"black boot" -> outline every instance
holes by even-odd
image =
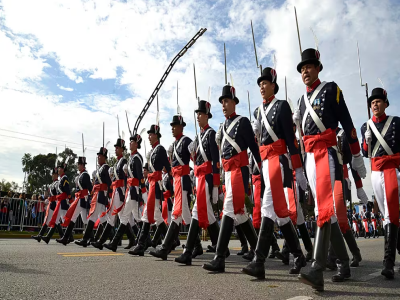
[[[39,242],[41,241],[42,237],[45,233],[47,231],[48,227],[45,223],[40,230],[38,234],[39,235],[33,236],[30,237],[38,241]]]
[[[208,226],[207,230],[208,230],[211,242],[212,245],[207,247],[208,249],[205,251],[215,253],[216,251],[216,247],[218,239],[219,233],[219,229],[220,231],[219,225],[217,221],[214,222],[214,223]]]
[[[64,232],[62,228],[61,224],[56,224],[56,228],[60,238],[62,238],[64,234]]]
[[[236,231],[241,244],[241,251],[238,252],[237,255],[243,255],[249,251],[248,248],[246,237],[240,225],[236,226],[235,227]]]
[[[90,232],[88,243],[90,244],[90,243],[95,241],[94,237],[94,233],[92,229]]]
[[[352,261],[350,265],[352,267],[358,267],[360,262],[362,261],[362,257],[359,249],[351,230],[347,230],[343,235],[344,238],[349,248],[349,249],[353,256]]]
[[[171,246],[170,253],[173,249],[174,250],[181,245],[179,237],[180,231],[180,226],[178,226],[178,230],[177,230],[174,238],[172,244],[172,248]],[[182,245],[182,248],[185,248],[185,245]]]
[[[196,258],[196,257],[201,255],[203,254],[203,250],[201,242],[199,235],[198,233],[196,236],[195,244],[194,248],[192,252],[192,258]]]
[[[248,275],[255,277],[259,279],[265,279],[265,266],[264,266],[266,255],[268,252],[273,238],[274,226],[274,221],[266,217],[262,217],[260,232],[255,250],[255,257],[249,265],[242,269],[242,272]]]
[[[175,222],[171,222],[161,248],[162,249],[157,249],[154,251],[150,251],[149,254],[155,257],[160,258],[163,260],[167,260],[167,257],[170,252],[173,243],[175,238],[176,238],[177,232],[179,233],[179,225]]]
[[[323,291],[324,287],[323,270],[325,269],[327,257],[330,238],[331,228],[331,224],[330,219],[328,222],[324,223],[322,227],[317,227],[313,255],[313,262],[311,267],[309,273],[301,273],[299,276],[299,280],[304,283],[311,286],[318,291]]]
[[[104,244],[104,247],[114,252],[117,250],[119,241],[121,241],[125,231],[129,231],[128,227],[130,227],[129,223],[128,222],[128,226],[121,223],[115,235],[112,240],[109,244]]]
[[[251,249],[255,249],[257,244],[258,238],[257,234],[250,219],[247,220],[247,221],[239,225],[241,228],[244,234],[247,241],[248,241],[251,248]]]
[[[137,244],[133,249],[128,252],[129,254],[134,255],[144,256],[144,253],[146,245],[146,241],[148,237],[150,229],[150,223],[144,222],[141,228],[140,233]]]
[[[384,276],[388,279],[393,279],[394,277],[394,269],[396,252],[398,233],[398,228],[395,224],[391,223],[385,225],[385,233],[386,237],[385,246],[385,254],[384,258],[385,260],[384,264],[384,268],[381,273]]]
[[[113,228],[113,226],[108,223],[107,223],[99,240],[95,242],[91,243],[92,246],[100,250],[104,249],[103,248],[103,245],[107,240],[108,239]]]
[[[242,256],[242,258],[246,260],[251,261],[254,259],[255,253],[253,249],[250,249],[250,251]]]
[[[305,248],[307,252],[306,257],[306,261],[310,261],[312,257],[313,247],[308,231],[306,227],[305,223],[304,223],[300,225],[297,225],[297,229],[298,228]]]
[[[328,251],[327,261],[326,268],[327,268],[333,271],[337,270],[338,267],[337,266],[336,261],[338,258],[335,253],[333,249],[332,244],[330,243]]]
[[[115,235],[116,233],[115,227],[113,226],[112,226],[108,236],[108,239],[110,239],[110,243],[111,241]]]
[[[196,241],[199,237],[198,233],[199,233],[199,221],[193,218],[191,223],[190,226],[187,238],[187,240],[184,252],[179,257],[175,258],[175,262],[176,262],[187,265],[191,265],[192,261],[192,253],[194,252]]]
[[[107,222],[105,222],[103,223],[98,225],[98,227],[96,231],[96,233],[94,237],[94,240],[95,242],[99,240],[102,235],[103,231],[107,224]]]
[[[57,242],[63,244],[65,247],[69,242],[71,241],[69,241],[72,234],[73,229],[75,225],[75,223],[71,221],[70,222],[62,238],[58,239],[56,239]]]
[[[153,237],[152,241],[150,246],[154,248],[156,248],[161,242],[161,236],[166,234],[168,230],[168,228],[164,221],[158,225]]]
[[[279,246],[277,242],[277,240],[274,234],[273,235],[271,245],[271,247],[269,247],[273,250],[270,251],[270,255],[267,257],[271,259],[276,258],[275,252],[277,251],[280,252],[280,250]]]
[[[42,240],[46,242],[47,245],[55,232],[56,228],[54,227],[52,228],[50,228],[50,229],[47,234],[47,235],[42,237]]]
[[[294,258],[294,262],[293,266],[290,270],[289,274],[299,274],[301,269],[301,268],[306,266],[306,262],[305,257],[303,254],[297,234],[296,230],[293,225],[291,219],[288,223],[280,227],[282,233],[284,237],[290,251],[293,254]]]
[[[80,246],[87,247],[89,244],[89,240],[92,234],[95,223],[93,221],[89,220],[87,225],[86,228],[85,232],[82,239],[77,241],[75,241],[75,245],[76,244]]]
[[[205,269],[212,272],[225,272],[225,260],[227,253],[228,246],[233,229],[234,221],[233,219],[225,215],[221,219],[221,227],[219,235],[217,244],[216,253],[213,260],[209,263],[204,264],[203,267]]]
[[[332,282],[342,282],[347,279],[351,277],[351,274],[349,262],[349,257],[347,251],[341,231],[338,222],[334,222],[336,223],[331,224],[331,236],[330,240],[334,251],[338,258],[339,263],[338,264],[338,273],[332,276]]]
[[[282,249],[282,251],[276,250],[274,253],[275,257],[281,260],[283,264],[288,265],[289,265],[290,259],[290,251],[286,241],[285,239]]]
[[[138,236],[139,229],[136,225],[132,227],[131,227],[129,223],[128,224],[126,228],[125,232],[128,238],[129,242],[128,246],[123,249],[130,249],[134,246],[136,245],[136,239]]]

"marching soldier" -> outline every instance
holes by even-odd
[[[104,217],[100,216],[106,211],[106,207],[108,204],[108,191],[111,185],[111,179],[109,175],[109,171],[110,167],[106,162],[108,151],[105,147],[101,147],[99,152],[97,153],[97,157],[99,168],[97,169],[94,184],[92,191],[93,195],[92,196],[89,213],[87,218],[88,222],[83,238],[81,240],[75,241],[75,244],[85,247],[89,246],[89,241],[91,237],[93,232],[94,226],[97,220],[100,219],[100,224]],[[97,231],[102,231],[100,225]],[[96,231],[96,236],[98,235]]]
[[[359,237],[359,233],[358,218],[358,213],[357,215],[356,210],[354,207],[352,217],[353,230],[354,232],[354,237],[357,238]]]
[[[370,214],[367,210],[367,209],[366,205],[363,205],[363,209],[360,213],[360,215],[364,228],[364,238],[370,238],[369,226],[369,222]]]
[[[223,86],[222,95],[218,98],[222,106],[223,113],[226,119],[216,135],[216,141],[220,149],[225,176],[225,189],[226,189],[222,220],[217,245],[215,257],[211,262],[203,265],[204,269],[214,272],[225,272],[225,260],[229,242],[235,221],[240,226],[245,234],[250,246],[255,249],[257,241],[257,236],[253,226],[245,211],[245,194],[248,187],[249,179],[248,159],[247,150],[249,147],[259,167],[261,164],[260,154],[250,122],[247,118],[236,114],[235,110],[239,100],[236,96],[235,88],[229,85]]]
[[[375,213],[374,208],[372,208],[371,215],[371,221],[373,228],[373,238],[377,237],[378,239],[379,237],[379,233],[377,229],[377,223],[378,225],[377,219],[377,215]],[[399,244],[399,241],[398,242]]]
[[[76,180],[76,185],[75,200],[70,206],[65,216],[64,226],[68,226],[62,238],[55,240],[59,243],[66,245],[68,244],[76,221],[80,214],[84,224],[87,224],[87,217],[88,197],[92,190],[92,185],[89,174],[86,170],[86,157],[78,157],[78,169],[80,173]]]
[[[150,225],[155,223],[157,226],[156,234],[158,230],[160,235],[165,234],[168,229],[162,217],[160,203],[163,196],[162,191],[162,170],[164,166],[169,174],[171,169],[166,150],[160,143],[161,134],[159,125],[151,125],[150,130],[147,131],[152,149],[149,153],[148,165],[149,169],[148,177],[147,177],[149,185],[148,194],[143,194],[143,199],[145,203],[145,206],[142,217],[143,224],[140,233],[137,244],[128,254],[135,255],[144,256],[144,252],[146,248],[146,241],[149,235]]]
[[[31,237],[39,242],[40,242],[43,236],[46,232],[48,228],[48,226],[52,218],[55,209],[57,204],[56,199],[57,193],[58,175],[58,171],[55,167],[52,171],[52,178],[53,182],[50,184],[49,189],[49,198],[48,196],[49,203],[47,207],[46,213],[42,227],[37,236],[32,236]]]
[[[101,250],[103,249],[103,245],[109,237],[111,232],[114,227],[115,223],[115,218],[117,214],[121,215],[120,213],[124,207],[125,201],[125,190],[127,177],[124,171],[124,167],[127,163],[126,159],[123,155],[126,149],[125,142],[122,138],[118,138],[116,144],[114,145],[115,149],[115,153],[117,157],[117,161],[113,169],[113,181],[111,185],[113,191],[111,198],[111,202],[107,211],[103,212],[101,216],[107,216],[107,224],[103,231],[101,236],[99,240],[91,243],[92,246]],[[124,233],[126,226],[123,226],[120,233]],[[120,239],[117,244],[121,241]],[[127,224],[127,220],[125,219],[125,220]]]
[[[399,196],[400,174],[399,168],[400,164],[400,118],[395,116],[387,116],[385,111],[389,104],[386,90],[379,88],[375,88],[368,99],[368,103],[373,113],[373,118],[364,123],[361,129],[363,138],[362,151],[364,156],[368,158],[368,152],[371,152],[371,163],[372,167],[371,178],[374,194],[380,210],[384,219],[385,235],[384,269],[380,273],[388,279],[394,278],[394,270],[399,223]]]
[[[133,217],[136,222],[140,222],[139,209],[139,195],[147,192],[144,186],[143,171],[142,167],[143,163],[143,158],[137,150],[141,148],[142,137],[138,134],[130,137],[130,148],[131,154],[128,163],[123,165],[124,174],[127,175],[127,182],[125,198],[125,204],[120,214],[120,225],[112,240],[109,244],[105,244],[104,247],[115,252],[119,243],[122,239],[125,232],[129,240],[129,249],[135,245],[135,238],[134,231],[132,227],[136,223],[128,223],[132,222],[130,219],[133,213]],[[117,168],[121,166],[121,164],[117,165]]]
[[[194,169],[196,192],[196,200],[193,207],[192,214],[192,221],[190,226],[186,245],[183,254],[175,259],[175,261],[182,264],[191,265],[192,258],[202,254],[203,250],[199,236],[199,232],[201,229],[207,229],[209,233],[212,245],[217,244],[219,230],[219,226],[213,212],[212,203],[217,203],[218,199],[218,190],[220,182],[220,167],[218,146],[215,140],[216,133],[209,125],[209,119],[212,118],[211,109],[211,105],[208,101],[201,100],[198,104],[198,109],[194,111],[197,113],[197,119],[200,129],[200,133],[189,146],[189,150],[193,158],[195,167]]]
[[[69,158],[68,156],[64,162],[59,161],[58,168],[58,174],[60,178],[57,184],[57,194],[56,199],[57,203],[49,225],[50,229],[48,232],[47,236],[43,236],[42,239],[44,241],[48,244],[55,231],[56,226],[58,231],[61,238],[63,235],[63,231],[60,222],[61,218],[63,222],[68,209],[69,209],[69,204],[66,200],[71,198],[69,183],[68,179],[65,173],[67,166]]]
[[[297,142],[292,127],[292,113],[288,102],[276,99],[274,95],[278,92],[279,87],[276,81],[277,77],[276,70],[266,67],[257,81],[264,102],[254,111],[255,120],[253,124],[253,129],[261,144],[260,151],[262,162],[262,170],[265,188],[261,210],[262,216],[261,227],[254,259],[247,267],[242,270],[245,274],[259,278],[265,278],[265,259],[273,240],[274,224],[276,220],[285,238],[288,248],[294,256],[294,265],[289,274],[298,274],[302,268],[307,264],[301,248],[297,233],[292,223],[283,187],[291,187],[292,179],[292,174],[287,156],[288,150],[291,155],[291,164],[295,170],[297,182],[302,189],[306,189],[307,183],[302,166]]]
[[[189,165],[190,159],[190,153],[188,148],[192,140],[183,134],[183,130],[186,125],[181,115],[174,115],[171,123],[172,133],[175,140],[168,153],[171,160],[173,181],[174,185],[174,201],[172,211],[171,223],[169,227],[161,248],[154,251],[150,251],[150,254],[156,257],[166,260],[173,246],[174,241],[178,238],[180,224],[184,221],[186,225],[191,225],[191,220],[190,205],[192,188],[190,176],[190,169]]]
[[[350,277],[349,259],[342,235],[335,215],[333,193],[335,179],[340,177],[340,168],[337,157],[337,143],[335,131],[340,121],[347,136],[351,151],[353,168],[357,171],[361,178],[365,178],[366,172],[357,137],[357,133],[340,89],[335,82],[321,82],[318,78],[319,73],[323,68],[320,59],[320,51],[313,49],[307,49],[302,52],[302,61],[298,64],[297,69],[306,87],[306,93],[299,99],[298,107],[293,116],[295,123],[300,122],[302,131],[304,135],[303,139],[305,147],[305,168],[311,191],[315,201],[315,215],[318,216],[317,223],[317,229],[313,257],[314,261],[309,272],[300,274],[299,279],[304,283],[310,285],[318,291],[323,291],[324,287],[323,274],[326,264],[329,244],[331,240],[335,252],[341,262],[338,273],[331,278],[335,282],[341,282]]]

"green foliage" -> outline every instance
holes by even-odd
[[[0,191],[7,192],[11,191],[14,192],[18,192],[20,189],[19,185],[15,182],[9,182],[4,179],[3,178],[0,182]]]

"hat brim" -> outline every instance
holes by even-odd
[[[114,147],[119,147],[123,149],[124,150],[126,150],[126,147],[125,146],[121,147],[120,145],[116,144],[115,143]]]
[[[323,66],[321,62],[318,59],[314,58],[310,58],[312,59],[308,59],[301,62],[297,65],[297,69],[299,73],[301,73],[301,69],[304,65],[309,64],[319,64],[320,69],[320,73],[323,69]]]
[[[225,95],[219,97],[219,102],[222,103],[222,100],[227,98],[228,99],[229,99],[234,100],[237,105],[239,103],[239,99],[236,97],[235,97],[232,99],[231,97],[227,96],[223,96]]]
[[[102,154],[104,153],[98,152],[97,155],[102,155],[107,158],[107,155]]]
[[[183,121],[182,123],[178,122],[172,122],[171,121],[170,126],[178,125],[182,125],[184,128],[186,125],[187,124]]]
[[[195,113],[199,113],[200,112],[206,114],[207,114],[205,110],[195,110]],[[212,118],[212,115],[209,111],[208,116],[210,118]]]
[[[257,85],[261,85],[259,84],[264,80],[266,80],[272,82],[270,77],[266,76],[262,76],[258,78],[257,81]],[[277,94],[279,90],[279,86],[276,81],[275,83],[274,81],[275,85],[274,94]]]
[[[154,131],[150,130],[146,132],[148,133],[147,134],[153,133],[151,134],[156,134]],[[159,133],[157,133],[158,138],[161,138],[163,136]]]
[[[369,97],[368,100],[368,106],[371,107],[371,105],[372,101],[376,99],[380,99],[385,100],[383,101],[387,103],[387,107],[389,107],[389,101],[386,97],[386,100],[382,98],[384,97],[381,97],[385,95],[373,95]]]

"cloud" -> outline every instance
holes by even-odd
[[[62,86],[58,84],[57,83],[57,87],[62,90],[70,92],[71,92],[75,90],[72,88]]]

